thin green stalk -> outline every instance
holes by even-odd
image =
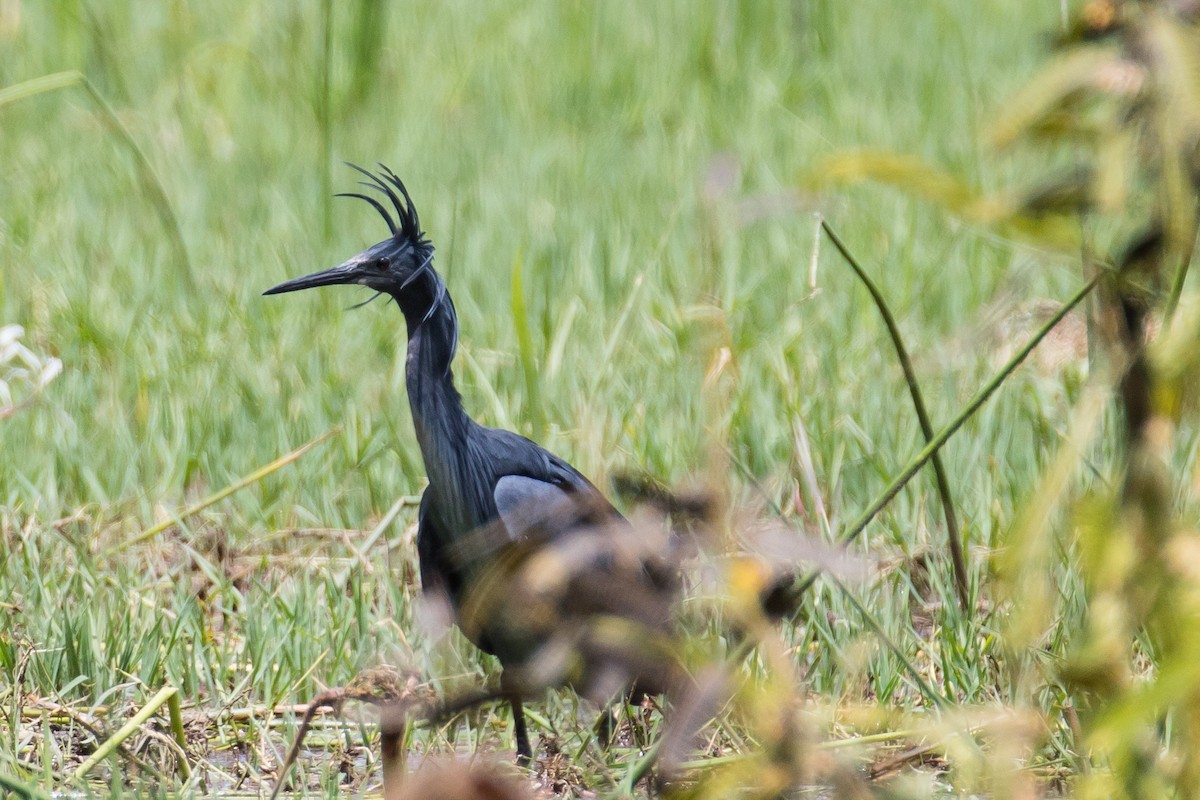
[[[354,548],[355,554],[360,562],[368,563],[367,554],[379,539],[396,519],[405,507],[415,507],[419,505],[421,500],[421,495],[403,495],[397,499],[366,538],[360,548]]]
[[[910,675],[921,693],[931,704],[939,709],[943,709],[952,703],[948,699],[936,693],[932,687],[925,681],[924,677],[898,646],[893,642],[873,615],[869,612],[846,586],[835,576],[830,576],[833,582],[856,609],[875,633],[893,653],[904,668]]]
[[[77,71],[67,71],[42,76],[28,80],[0,89],[0,108],[11,103],[41,94],[77,85],[83,80],[83,75]]]
[[[641,273],[633,279],[632,288],[629,292],[626,301],[606,342],[596,369],[592,370],[592,378],[588,391],[589,396],[594,395],[601,383],[607,375],[609,366],[617,345],[627,328],[628,320],[640,296],[645,279],[645,274]]]
[[[187,758],[187,741],[182,719],[181,706],[178,693],[174,692],[168,698],[168,707],[169,717],[172,734],[180,749],[180,754],[178,760],[178,766],[180,774],[184,782],[190,779],[191,775],[190,765]]]
[[[934,433],[915,372],[895,319],[881,293],[824,218],[821,218],[821,228],[862,282],[870,294],[884,321],[900,362],[921,429],[927,443],[933,439]],[[970,614],[969,588],[967,567],[948,477],[939,453],[935,450],[930,457],[935,474],[937,486],[943,509],[959,604],[965,613]]]
[[[94,753],[79,766],[73,774],[74,781],[80,781],[86,776],[88,772],[114,752],[123,742],[131,736],[165,703],[178,691],[174,686],[165,686],[156,693],[147,704],[112,736],[98,747]]]
[[[842,543],[849,543],[856,539],[874,518],[900,491],[925,464],[995,392],[1050,331],[1094,289],[1101,277],[1096,276],[1089,281],[1050,318],[1035,334],[968,403],[960,413],[934,437],[927,444],[864,512],[848,527],[840,538]],[[815,581],[820,572],[819,568],[799,581],[788,593],[788,607],[794,610],[797,606],[800,598]]]

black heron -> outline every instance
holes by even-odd
[[[406,384],[413,422],[429,482],[420,502],[417,541],[423,591],[448,600],[464,633],[478,647],[497,656],[504,668],[500,691],[512,704],[518,760],[527,764],[532,756],[520,698],[532,689],[564,682],[595,687],[597,695],[637,683],[640,694],[658,690],[655,651],[667,629],[670,577],[653,554],[612,544],[642,539],[589,480],[569,464],[523,436],[477,424],[464,410],[451,370],[458,337],[457,315],[445,284],[432,265],[434,247],[422,231],[417,211],[405,186],[391,170],[381,165],[379,174],[349,164],[368,178],[361,183],[391,203],[395,217],[371,194],[343,193],[369,202],[387,223],[392,235],[337,266],[272,287],[266,295],[330,285],[362,285],[394,299],[405,317],[407,332]],[[523,671],[537,654],[562,653],[563,647],[546,647],[551,640],[575,648],[574,667],[545,668]],[[521,585],[518,574],[533,561],[552,565],[556,613],[545,613],[545,572]],[[589,621],[598,619],[605,623],[583,634]],[[633,623],[633,629],[612,626],[613,620]]]

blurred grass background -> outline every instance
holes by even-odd
[[[1070,262],[954,221],[941,211],[875,184],[822,191],[810,177],[824,158],[859,147],[914,153],[989,191],[1042,173],[1047,160],[1023,154],[997,159],[983,145],[996,106],[1034,70],[1062,16],[1059,2],[931,2],[553,3],[40,3],[0,1],[0,89],[62,70],[80,70],[126,128],[162,185],[187,250],[181,260],[136,161],[80,85],[0,105],[0,322],[24,325],[28,347],[63,360],[63,373],[33,405],[0,424],[0,510],[6,554],[0,572],[0,683],[64,702],[113,703],[170,680],[199,705],[298,702],[380,660],[411,662],[437,677],[490,671],[470,647],[432,642],[413,621],[415,511],[406,509],[367,569],[351,549],[399,497],[420,493],[424,477],[404,394],[402,316],[382,302],[348,312],[365,295],[331,290],[283,299],[258,296],[279,280],[330,265],[385,235],[381,222],[364,204],[329,199],[356,179],[340,160],[389,163],[409,184],[457,305],[463,332],[456,373],[467,406],[480,421],[530,434],[599,482],[626,471],[677,483],[703,478],[714,453],[735,499],[755,506],[771,502],[802,518],[797,422],[807,431],[823,499],[837,520],[856,514],[922,443],[877,311],[827,244],[816,253],[816,290],[808,283],[820,211],[863,260],[901,322],[937,427],[982,383],[1011,339],[988,334],[1029,299],[1064,297],[1081,282]],[[931,478],[918,478],[855,545],[886,567],[859,594],[891,636],[955,702],[1004,700],[1004,678],[988,655],[991,626],[935,603],[932,638],[909,607],[951,592],[942,525]],[[987,576],[983,556],[1013,519],[1064,427],[1075,384],[1023,371],[945,449],[977,584]],[[810,618],[788,634],[813,693],[830,703],[923,704],[895,658],[837,593],[821,587],[809,601]],[[141,547],[121,548],[127,538],[335,426],[341,433],[296,462]],[[532,397],[524,381],[510,287],[519,261],[539,383]],[[0,769],[35,762],[10,718]],[[504,746],[507,729],[485,726],[429,736]],[[547,710],[566,735],[580,736],[567,703]],[[1068,557],[1060,564],[1065,598],[1076,580]],[[1046,750],[1050,765],[1067,757],[1062,739]],[[1080,612],[1065,602],[1060,631]]]

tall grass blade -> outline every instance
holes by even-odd
[[[879,496],[854,522],[850,524],[840,538],[843,543],[850,543],[859,536],[871,521],[901,490],[926,463],[998,389],[1051,330],[1094,289],[1100,280],[1098,275],[1090,280],[1051,317],[1042,326],[1027,343],[1020,348],[990,381],[982,387],[957,416],[932,438],[928,443],[892,481]],[[812,585],[819,574],[819,569],[803,578],[788,591],[788,608],[796,608],[800,598]]]
[[[511,312],[515,329],[517,334],[520,357],[534,438],[539,439],[545,436],[545,417],[541,387],[533,347],[532,336],[524,296],[522,255],[518,253],[513,263],[511,279]]]
[[[286,454],[183,511],[153,526],[142,533],[112,548],[106,555],[112,555],[129,547],[148,541],[172,526],[177,524],[237,492],[259,481],[276,471],[292,463],[314,448],[339,432],[341,428],[335,428],[319,436],[302,446]]]
[[[189,285],[194,288],[194,275],[178,218],[162,183],[141,148],[104,97],[85,75],[77,71],[67,71],[32,79],[0,90],[0,108],[10,103],[59,89],[75,86],[81,86],[100,114],[109,130],[126,148],[134,160],[140,181],[160,217],[176,255],[177,260]]]
[[[386,46],[387,21],[390,4],[373,0],[366,0],[358,4],[355,26],[355,38],[353,54],[354,62],[351,76],[350,99],[357,104],[362,102],[370,92],[370,87],[378,81],[380,77],[377,73],[379,59]]]
[[[0,108],[15,102],[45,93],[80,84],[84,79],[82,73],[75,71],[67,71],[51,74],[31,79],[0,89]]]
[[[880,291],[839,237],[822,217],[821,228],[861,281],[871,296],[885,324],[897,355],[921,429],[927,443],[933,439],[934,432],[911,360],[894,317]],[[960,607],[970,615],[969,585],[966,561],[948,477],[940,455],[935,450],[930,458],[935,474],[938,492],[942,504],[947,533],[947,540],[953,566],[956,590]]]
[[[98,747],[95,752],[78,767],[73,774],[73,778],[76,782],[80,781],[98,764],[109,756],[127,739],[131,736],[165,703],[178,691],[174,686],[166,686],[161,689],[124,725],[115,733]]]

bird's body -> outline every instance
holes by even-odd
[[[578,586],[569,581],[580,568],[590,575],[611,573],[610,584],[584,606],[618,617],[650,615],[649,628],[660,629],[665,618],[656,579],[638,563],[625,570],[621,558],[610,551],[610,530],[628,530],[628,524],[591,482],[569,464],[521,435],[476,424],[464,410],[451,370],[458,337],[457,315],[443,280],[432,268],[433,246],[424,238],[413,203],[400,180],[385,167],[382,177],[363,171],[371,181],[363,184],[387,195],[397,210],[397,223],[373,197],[352,194],[371,203],[386,219],[394,236],[365,250],[340,266],[275,286],[268,294],[334,284],[361,284],[394,297],[407,323],[406,385],[415,432],[429,480],[419,510],[418,551],[424,593],[448,600],[464,633],[476,645],[499,658],[509,681],[519,754],[527,761],[530,753],[519,701],[529,681],[512,682],[558,631],[523,619],[530,606],[546,600],[545,584],[561,588],[552,601],[580,607]],[[497,590],[498,580],[515,581],[528,564],[529,544],[562,543],[576,554],[587,553],[588,561],[550,578],[541,575],[533,595],[505,585]],[[597,673],[563,668],[551,681],[592,682]],[[605,543],[599,550],[572,541],[587,536]]]
[[[423,588],[427,595],[444,594],[455,609],[461,609],[469,591],[493,565],[499,553],[513,543],[534,534],[548,514],[555,516],[555,533],[590,522],[621,521],[620,515],[585,477],[566,462],[531,441],[512,432],[481,426],[464,413],[447,369],[439,387],[424,386],[425,367],[420,349],[420,331],[409,344],[408,385],[413,420],[429,481],[421,500],[418,522],[418,550]],[[470,623],[462,628],[475,645],[511,664],[529,656],[510,643],[491,639],[484,628]]]

